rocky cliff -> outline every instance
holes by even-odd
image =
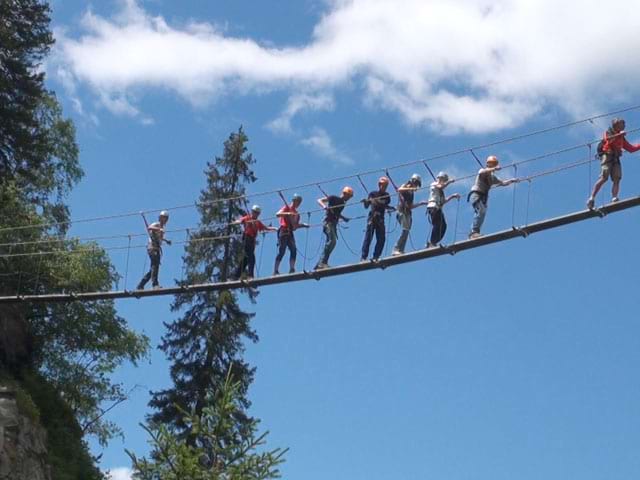
[[[51,473],[46,461],[47,456],[46,445],[46,431],[38,424],[37,419],[32,418],[19,408],[18,391],[6,385],[0,385],[0,480],[51,480]]]

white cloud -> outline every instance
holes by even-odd
[[[334,101],[332,96],[326,93],[322,93],[317,95],[303,94],[297,94],[290,97],[286,107],[279,116],[267,125],[269,129],[275,132],[288,133],[292,132],[291,120],[300,113],[307,110],[316,111],[331,111],[334,107]]]
[[[132,480],[133,476],[133,473],[131,469],[124,467],[119,467],[121,468],[116,468],[109,471],[109,475],[107,478],[110,480]]]
[[[74,80],[90,86],[107,108],[116,113],[135,116],[139,109],[129,100],[153,87],[172,90],[195,105],[205,104],[220,95],[262,93],[270,91],[313,91],[328,95],[343,84],[355,85],[370,106],[396,112],[410,125],[424,125],[441,132],[489,132],[518,125],[551,103],[575,115],[591,113],[610,101],[624,101],[640,93],[640,64],[629,59],[640,47],[640,16],[624,13],[636,10],[636,1],[619,0],[605,9],[599,0],[457,0],[336,0],[327,3],[327,11],[315,27],[309,44],[297,47],[275,48],[262,45],[250,38],[231,37],[224,30],[209,24],[170,25],[164,18],[151,16],[133,0],[126,0],[123,10],[111,19],[88,12],[83,18],[84,34],[73,39],[61,33],[57,43],[63,68],[72,73]],[[300,111],[291,103],[271,128],[287,130],[293,117]]]
[[[312,131],[311,135],[301,141],[302,144],[310,148],[319,155],[341,164],[346,165],[352,165],[354,162],[349,156],[339,151],[335,146],[331,138],[324,129],[316,127]]]

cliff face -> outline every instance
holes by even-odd
[[[51,480],[51,473],[46,461],[47,456],[46,443],[46,434],[44,429],[32,419],[20,412],[16,398],[16,391],[6,386],[0,385],[0,480]]]

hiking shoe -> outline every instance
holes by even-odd
[[[397,249],[394,249],[391,254],[393,256],[402,255],[403,253],[403,252]]]
[[[360,263],[364,263],[368,262],[368,259],[366,257],[362,257],[360,260]]]
[[[159,285],[155,285],[151,288],[154,290],[157,290],[162,289],[162,286],[158,284]]]
[[[428,248],[433,248],[437,247],[437,245],[433,243],[429,242],[427,243],[425,248],[430,249]]]
[[[280,274],[278,270],[274,270],[272,274],[272,276],[278,276]]]
[[[144,290],[144,288],[145,286],[141,284],[138,284],[136,288],[136,290]]]
[[[290,268],[288,273],[291,274],[292,274],[296,272],[295,268]]]
[[[320,270],[329,268],[329,265],[325,263],[321,262],[322,263],[318,263],[315,267],[315,270]]]
[[[475,239],[480,237],[481,236],[480,232],[471,232],[468,238],[471,239]]]
[[[590,197],[587,202],[587,208],[591,210],[592,209],[594,208],[595,201],[593,197]]]
[[[613,202],[611,203],[615,203],[619,201],[619,198],[617,197],[613,197],[611,201]]]

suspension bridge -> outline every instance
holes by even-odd
[[[505,165],[503,169],[513,169],[514,175],[521,182],[529,182],[524,224],[516,225],[516,190],[514,184],[511,227],[473,239],[458,240],[458,212],[456,212],[454,235],[451,242],[436,247],[420,249],[399,255],[383,257],[375,261],[348,263],[316,271],[307,270],[308,229],[303,253],[298,249],[305,262],[302,271],[274,276],[265,276],[249,279],[187,285],[182,281],[177,286],[147,290],[130,290],[126,288],[129,269],[129,257],[132,249],[145,249],[145,244],[132,245],[133,238],[147,237],[146,233],[110,235],[70,239],[62,237],[0,243],[0,247],[9,251],[0,253],[0,261],[22,257],[56,255],[72,255],[95,251],[126,251],[126,265],[124,269],[124,288],[107,291],[87,292],[78,291],[38,292],[38,279],[34,293],[21,294],[19,287],[14,295],[0,296],[0,304],[70,302],[85,302],[105,300],[140,298],[212,291],[255,288],[286,283],[320,279],[372,270],[382,270],[398,265],[461,252],[508,240],[527,237],[532,234],[591,219],[601,218],[640,205],[640,196],[626,199],[594,209],[587,209],[529,223],[529,205],[532,181],[584,166],[589,168],[589,185],[592,181],[592,164],[599,162],[593,156],[593,147],[600,139],[587,142],[561,148]],[[217,199],[212,202],[241,202],[246,208],[248,199],[276,195],[286,202],[282,192],[316,187],[325,195],[322,185],[340,181],[357,181],[367,194],[367,189],[362,176],[381,173],[391,177],[390,172],[403,167],[423,167],[430,176],[434,176],[429,164],[435,160],[467,154],[482,166],[475,152],[502,144],[525,139],[630,111],[640,109],[640,104],[627,108],[477,146],[413,161],[341,177],[269,191]],[[46,224],[9,226],[0,229],[3,238],[12,233],[30,229],[39,229],[44,232],[53,227],[127,218],[160,210],[147,210]],[[231,224],[215,225],[218,231],[224,230],[227,234],[211,236],[197,234],[200,227],[172,230],[168,232],[185,232],[187,239],[173,243],[187,245],[197,242],[225,241],[238,238],[239,234],[232,231]],[[518,168],[562,154],[583,152],[578,160],[558,165],[518,178]],[[90,242],[114,239],[128,239],[128,244],[114,247],[104,247],[100,245],[80,244],[69,250],[54,247],[71,240]],[[203,204],[190,204],[163,208],[170,211],[197,207]],[[475,177],[476,172],[456,178],[456,183]],[[300,212],[309,219],[313,213],[323,213],[321,209]],[[359,259],[358,253],[353,251],[343,237],[343,243]],[[15,251],[15,249],[43,248],[36,251]],[[365,219],[366,215],[351,217],[355,220]],[[315,223],[311,228],[319,228],[323,224]],[[627,134],[637,132],[639,129],[627,130]],[[260,220],[277,220],[276,216]],[[349,208],[361,202],[351,202]],[[397,197],[397,193],[390,193],[390,197]]]
[[[310,280],[318,281],[324,278],[386,268],[445,255],[454,255],[461,252],[508,240],[527,237],[532,234],[595,218],[603,218],[610,214],[620,212],[640,205],[640,195],[603,206],[597,209],[581,211],[505,230],[475,238],[433,248],[419,250],[399,255],[381,258],[377,261],[362,262],[342,265],[315,271],[307,271],[246,280],[239,280],[146,290],[75,293],[67,293],[32,295],[0,296],[0,304],[31,302],[63,302],[90,301],[148,297],[212,291],[252,288]]]

